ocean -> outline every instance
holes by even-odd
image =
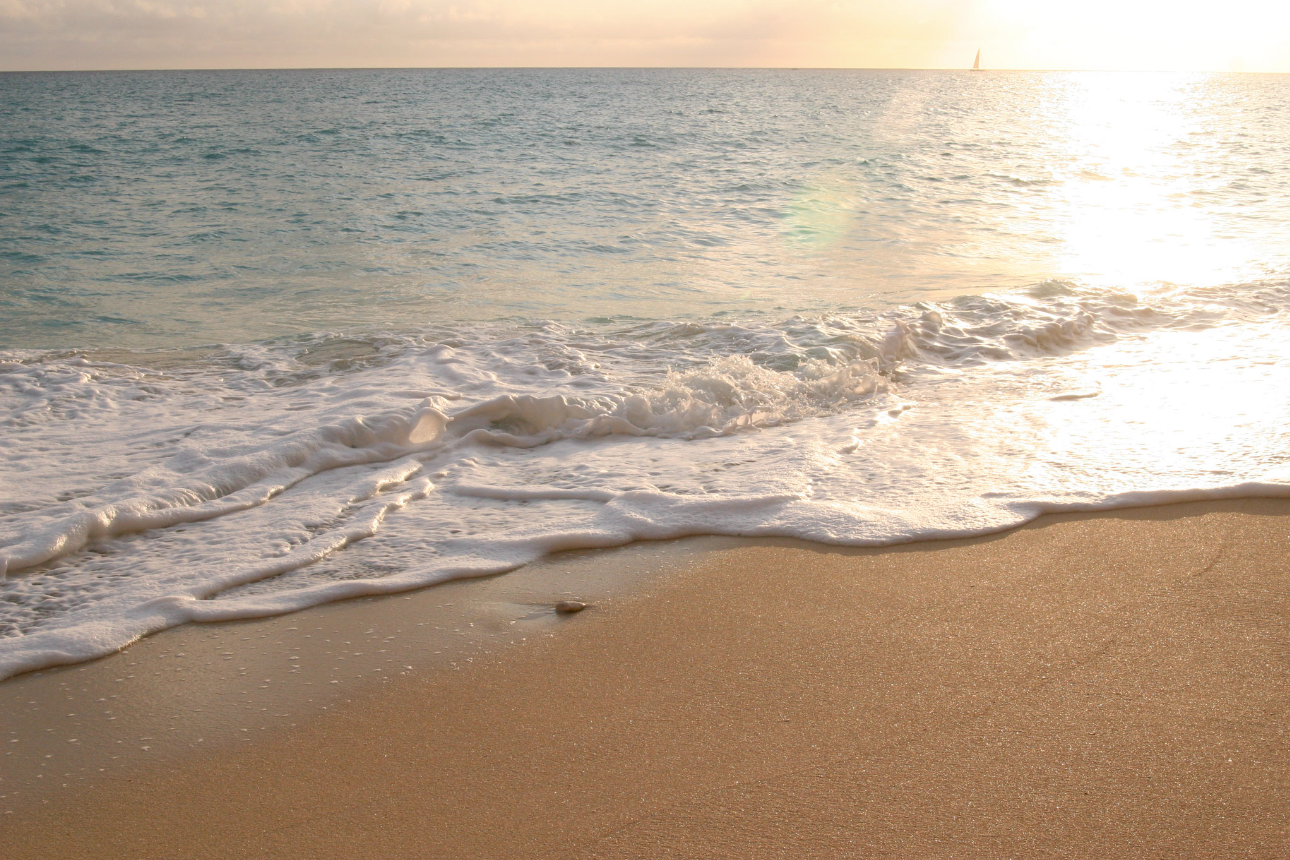
[[[1247,75],[767,70],[363,70],[0,74],[0,676],[109,654],[146,634],[183,623],[254,617],[510,570],[553,552],[691,535],[782,536],[852,547],[991,533],[1052,513],[1199,499],[1290,495],[1290,77]]]

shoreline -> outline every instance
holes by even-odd
[[[828,856],[1277,856],[1290,841],[1284,793],[1290,786],[1290,741],[1278,725],[1290,705],[1286,622],[1290,600],[1290,500],[1247,499],[1049,516],[1003,534],[875,549],[844,549],[784,540],[690,539],[564,556],[485,581],[451,583],[408,595],[333,604],[271,619],[171,629],[97,662],[13,678],[0,685],[7,721],[5,754],[41,741],[81,769],[19,802],[0,799],[0,847],[6,857],[51,856],[528,856]],[[291,671],[284,636],[311,626],[333,638],[363,628],[365,641],[415,651],[434,641],[467,640],[454,655],[407,671],[341,638],[316,666]],[[453,588],[487,593],[485,614],[444,613],[438,640],[407,629],[450,602]],[[107,719],[80,706],[93,704],[132,686],[136,702]],[[329,688],[311,707],[273,710],[307,683]],[[589,598],[590,611],[558,619],[549,606],[561,597]],[[259,693],[257,654],[281,667]],[[79,708],[48,732],[48,719],[70,696]]]

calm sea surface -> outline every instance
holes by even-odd
[[[511,568],[552,551],[698,533],[795,536],[837,544],[877,544],[1005,529],[1045,512],[1219,496],[1290,495],[1290,77],[1232,75],[703,70],[414,70],[0,75],[0,662],[0,674],[97,656],[150,631],[184,622],[262,614]]]

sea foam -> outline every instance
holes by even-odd
[[[1290,373],[1290,287],[1271,281],[1137,296],[1052,281],[1023,292],[911,305],[883,313],[745,320],[456,327],[271,341],[188,353],[84,354],[10,350],[0,363],[0,569],[5,572],[0,618],[0,676],[106,654],[150,632],[183,623],[271,615],[352,596],[390,593],[514,568],[547,553],[701,534],[795,537],[838,545],[876,545],[992,532],[1053,512],[1290,492],[1290,405],[1283,382]]]

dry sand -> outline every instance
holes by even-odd
[[[686,564],[624,597],[602,600],[562,622],[558,636],[535,636],[469,663],[369,686],[327,712],[240,745],[224,745],[80,782],[0,818],[0,856],[7,858],[581,858],[1290,857],[1290,502],[1248,500],[1052,517],[1002,536],[860,552],[772,541],[691,554]]]

